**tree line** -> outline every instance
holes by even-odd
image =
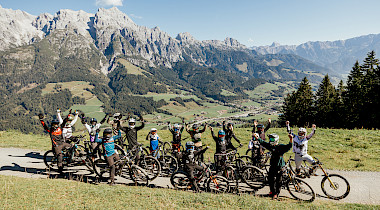
[[[369,129],[380,128],[380,95],[380,65],[379,60],[375,56],[375,51],[370,51],[361,65],[357,60],[349,74],[345,85],[342,80],[335,88],[332,84],[328,75],[325,76],[319,86],[318,90],[314,93],[306,76],[301,82],[298,89],[286,97],[282,109],[283,115],[279,117],[282,123],[287,120],[291,121],[293,125],[306,126],[316,123],[319,127],[338,128],[364,128]]]

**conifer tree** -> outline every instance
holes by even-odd
[[[363,74],[361,70],[361,68],[358,61],[356,61],[348,77],[347,84],[347,90],[344,96],[343,100],[346,106],[346,111],[348,127],[350,128],[359,127],[363,126],[362,123],[359,118],[361,111],[363,107],[364,98],[363,97],[363,90],[362,86]]]
[[[315,116],[317,124],[321,127],[331,127],[335,125],[336,123],[334,119],[336,119],[336,117],[334,111],[334,101],[336,96],[335,95],[335,88],[330,81],[330,79],[328,75],[326,75],[322,81],[316,94],[315,107],[316,112],[316,116]]]

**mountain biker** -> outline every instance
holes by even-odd
[[[225,166],[226,156],[223,155],[223,156],[219,154],[226,154],[227,147],[226,134],[224,130],[219,130],[218,132],[218,136],[216,136],[215,137],[212,126],[211,128],[210,126],[211,134],[216,144],[216,151],[214,155],[214,158],[217,172],[219,171]]]
[[[113,135],[117,135],[118,134],[118,130],[117,126],[119,122],[121,126],[126,120],[122,120],[123,115],[120,113],[116,113],[114,114],[109,114],[108,117],[107,122],[110,126],[111,125],[113,131]],[[113,120],[111,120],[111,117],[113,117]]]
[[[262,152],[261,154],[260,149],[263,150],[263,149],[258,140],[255,136],[255,133],[252,134],[252,139],[250,141],[248,145],[248,149],[252,150],[252,159],[253,165],[257,165],[261,162],[262,156]]]
[[[61,116],[61,110],[59,109],[57,110],[57,114],[60,124],[64,125],[63,126],[62,131],[63,136],[65,140],[66,141],[71,140],[69,141],[74,141],[75,137],[73,137],[73,128],[72,128],[76,122],[78,118],[78,111],[75,111],[74,116],[71,112],[71,109],[67,117],[63,120]]]
[[[47,126],[43,119],[44,119],[44,115],[43,114],[39,114],[38,116],[42,125],[47,132],[49,133],[52,143],[52,149],[57,158],[58,171],[61,173],[63,169],[63,165],[62,162],[63,158],[62,149],[64,148],[71,147],[71,145],[65,142],[62,133],[62,126],[59,121],[58,119],[52,119],[50,128]]]
[[[168,122],[168,128],[170,132],[171,132],[173,137],[172,146],[172,150],[175,151],[175,156],[178,156],[179,151],[180,153],[181,142],[182,138],[181,140],[182,133],[185,127],[178,124],[177,123],[172,126],[170,122]]]
[[[270,161],[270,168],[268,174],[268,179],[270,187],[270,191],[269,196],[270,196],[274,199],[277,199],[281,189],[281,182],[282,172],[281,168],[285,165],[285,162],[283,158],[283,154],[290,150],[292,146],[293,138],[293,136],[289,134],[288,136],[290,140],[288,144],[278,144],[279,140],[279,136],[278,135],[273,133],[273,134],[268,135],[269,139],[269,143],[264,141],[260,138],[258,133],[255,133],[254,136],[259,141],[261,145],[267,149],[272,153]]]
[[[95,143],[95,135],[97,131],[100,127],[105,121],[107,117],[107,115],[104,117],[100,123],[97,123],[97,119],[95,118],[91,118],[90,120],[90,124],[87,123],[85,118],[83,113],[81,116],[81,121],[82,123],[88,131],[90,138],[90,144],[93,150],[96,147],[97,143]]]
[[[122,127],[123,126],[119,126],[122,131],[125,132],[125,135],[128,142],[128,150],[134,151],[134,154],[136,162],[138,162],[140,158],[140,155],[138,150],[137,149],[138,146],[140,146],[142,145],[138,143],[137,138],[137,131],[138,131],[144,128],[145,124],[142,116],[140,116],[140,120],[142,124],[140,126],[136,127],[136,120],[133,118],[129,118],[128,122],[128,126]]]
[[[202,143],[201,134],[205,131],[207,127],[207,123],[205,123],[204,127],[201,131],[199,128],[199,125],[195,123],[195,124],[192,125],[192,130],[191,128],[190,130],[188,125],[186,125],[186,130],[190,135],[193,142],[194,142],[195,150],[197,150],[197,151],[202,149]],[[200,154],[200,159],[203,163],[204,158],[203,154],[201,156]]]
[[[312,164],[312,169],[309,173],[316,175],[315,170],[317,166],[315,161],[311,156],[307,154],[307,150],[308,142],[312,137],[315,133],[316,129],[316,125],[314,123],[312,126],[312,131],[308,136],[306,128],[300,127],[298,131],[298,135],[296,135],[291,131],[290,126],[290,122],[286,120],[287,132],[292,135],[294,139],[293,144],[293,151],[295,155],[296,172],[297,176],[300,176],[300,169],[302,162],[302,161],[306,161],[310,164]]]
[[[260,138],[265,141],[266,135],[265,137],[265,133],[269,130],[271,124],[271,120],[269,117],[268,121],[268,125],[267,125],[264,130],[264,125],[262,124],[258,124],[258,123],[255,119],[254,124],[254,126],[251,134],[258,133]],[[252,160],[254,161],[253,164],[258,164],[264,154],[265,149],[263,146],[259,145],[259,149],[257,149],[254,151],[252,151]],[[256,154],[255,152],[256,150]]]
[[[120,159],[119,155],[115,152],[115,140],[121,138],[121,131],[119,130],[117,135],[112,136],[112,131],[109,127],[103,131],[103,137],[99,138],[99,129],[95,135],[95,142],[101,143],[105,152],[104,156],[105,156],[107,163],[111,170],[110,173],[110,180],[109,184],[114,186],[114,180],[116,168],[114,164],[114,162],[119,160]]]
[[[243,146],[242,145],[240,141],[235,135],[233,131],[233,125],[232,123],[228,123],[226,127],[226,123],[227,122],[223,121],[223,130],[224,130],[226,134],[225,138],[227,143],[227,149],[237,150],[236,149],[233,145],[232,142],[232,138],[234,138],[239,144],[239,146]]]
[[[186,150],[180,153],[179,156],[183,163],[185,172],[187,172],[189,176],[190,180],[191,183],[195,192],[199,192],[199,187],[194,176],[194,170],[196,169],[200,171],[204,171],[204,168],[196,163],[196,157],[204,153],[209,147],[207,146],[205,149],[196,151],[194,142],[190,141],[185,144]]]
[[[157,129],[156,128],[152,128],[146,137],[147,138],[145,139],[150,141],[150,145],[149,150],[150,148],[150,154],[151,154],[155,157],[159,158],[160,155],[158,151],[158,145],[160,141],[160,138],[157,133]]]

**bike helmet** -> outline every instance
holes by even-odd
[[[269,143],[272,145],[277,145],[279,141],[279,136],[277,134],[273,133],[268,135],[269,139]]]
[[[192,127],[195,131],[196,130],[199,128],[198,124],[193,124]]]
[[[195,146],[194,142],[190,141],[189,141],[185,144],[186,150],[187,151],[193,151]]]
[[[95,118],[91,118],[90,122],[92,125],[93,122],[97,123],[97,119]]]
[[[153,128],[149,131],[152,133],[153,132],[157,132],[157,129],[155,128]]]
[[[225,131],[223,130],[219,130],[218,135],[219,140],[220,140],[224,141],[225,137]]]
[[[108,128],[104,130],[103,133],[103,137],[107,139],[111,138],[112,136],[112,129]]]
[[[305,128],[301,127],[300,127],[298,131],[298,136],[303,137],[307,135],[307,130]]]
[[[129,123],[129,127],[132,128],[134,128],[136,123],[136,120],[134,118],[130,118],[128,122]]]
[[[122,114],[121,116],[121,113],[116,113],[112,116],[115,118],[121,118]]]
[[[59,120],[57,119],[53,119],[51,122],[51,126],[54,128],[58,128],[59,124]]]
[[[264,127],[264,125],[262,124],[258,124],[257,127],[257,129],[263,129]]]
[[[74,120],[74,116],[71,114],[70,114],[67,116],[68,120],[69,121],[73,121]]]

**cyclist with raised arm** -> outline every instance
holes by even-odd
[[[46,123],[44,121],[44,116],[43,114],[39,114],[38,116],[43,127],[49,134],[52,142],[52,149],[57,158],[57,160],[58,170],[61,174],[63,169],[63,163],[62,165],[63,158],[62,149],[64,148],[71,147],[71,145],[65,142],[62,133],[62,126],[59,121],[58,119],[53,119],[49,128]]]
[[[205,123],[204,127],[201,131],[199,128],[199,125],[195,123],[195,124],[192,125],[192,129],[189,128],[189,125],[186,125],[186,131],[189,133],[192,140],[194,142],[195,150],[197,150],[197,151],[202,149],[202,140],[201,136],[203,132],[207,129],[207,123]],[[200,157],[200,159],[203,163],[204,158],[203,153]]]
[[[96,134],[98,129],[100,129],[100,127],[105,121],[107,117],[107,115],[105,115],[105,116],[100,123],[98,123],[96,118],[91,118],[90,120],[90,124],[87,123],[85,118],[84,116],[86,115],[82,114],[81,117],[81,121],[83,125],[84,125],[87,130],[89,134],[90,140],[90,144],[93,150],[97,145],[97,143],[95,141],[95,134]]]
[[[218,172],[224,168],[226,161],[226,155],[220,155],[222,154],[226,154],[227,146],[227,142],[225,138],[226,136],[226,134],[224,130],[219,130],[218,132],[218,136],[215,136],[214,132],[212,127],[210,127],[212,137],[216,144],[216,151],[214,155],[214,158],[216,167],[216,171]]]
[[[180,153],[179,156],[183,163],[185,172],[189,174],[190,181],[193,187],[194,192],[200,192],[199,187],[194,176],[194,170],[196,169],[200,171],[204,170],[204,168],[198,164],[197,165],[196,158],[198,156],[204,154],[204,152],[209,148],[208,145],[205,149],[201,150],[195,151],[195,147],[194,142],[190,141],[185,144],[186,150]]]
[[[265,141],[266,137],[265,133],[269,130],[271,124],[271,120],[269,117],[267,127],[266,125],[265,129],[263,124],[257,124],[259,123],[255,120],[254,122],[254,126],[251,134],[258,133],[260,138]],[[265,149],[263,146],[259,145],[259,148],[252,151],[252,160],[255,165],[259,163],[262,158],[262,157],[264,154]]]
[[[113,135],[117,135],[118,134],[118,130],[119,130],[117,126],[118,126],[119,123],[121,127],[126,120],[121,118],[124,116],[120,113],[116,113],[114,114],[109,114],[108,116],[107,123],[112,126]],[[110,118],[113,117],[113,119]],[[119,140],[121,140],[120,138]]]
[[[121,138],[121,132],[119,129],[118,133],[119,134],[115,136],[112,135],[112,131],[109,127],[103,131],[103,137],[99,138],[99,133],[97,132],[95,136],[95,142],[101,143],[105,152],[104,156],[105,156],[107,163],[111,170],[110,173],[110,180],[109,185],[114,185],[115,184],[114,179],[115,175],[116,167],[114,163],[120,159],[119,155],[115,152],[115,140]]]
[[[317,167],[316,162],[311,156],[307,154],[308,141],[312,138],[315,133],[316,129],[316,125],[314,123],[312,126],[312,131],[308,136],[306,128],[300,127],[298,131],[298,135],[296,135],[291,131],[290,126],[290,122],[286,120],[287,132],[292,135],[294,139],[293,144],[293,151],[295,155],[296,172],[297,176],[300,176],[300,169],[302,162],[302,161],[306,161],[313,166],[311,171],[309,172],[312,174],[316,175],[315,171]]]
[[[64,125],[63,126],[62,131],[63,137],[65,141],[74,141],[75,139],[75,137],[73,135],[73,127],[76,122],[78,118],[78,111],[75,111],[74,114],[72,114],[70,109],[69,113],[65,119],[63,120],[61,116],[61,110],[59,109],[57,110],[57,114],[60,124]]]
[[[228,123],[226,127],[226,121],[223,121],[223,129],[225,132],[225,137],[227,144],[227,149],[237,150],[235,149],[237,148],[233,146],[232,142],[232,138],[234,138],[239,144],[239,146],[243,146],[242,145],[240,141],[233,132],[234,128],[232,123]]]
[[[178,156],[179,151],[180,153],[181,143],[181,139],[184,128],[184,126],[180,125],[177,123],[172,126],[170,122],[168,122],[168,129],[171,133],[173,137],[172,146],[172,150],[175,151],[175,156]]]
[[[268,135],[269,139],[269,143],[262,140],[259,136],[259,134],[255,133],[254,136],[260,143],[262,146],[269,150],[272,154],[270,161],[270,168],[268,174],[268,179],[270,187],[270,191],[269,196],[273,198],[273,199],[277,199],[281,189],[281,184],[282,172],[281,167],[285,166],[285,162],[283,158],[283,154],[290,150],[292,148],[293,136],[289,134],[289,136],[288,134],[290,140],[288,144],[279,144],[279,137],[278,135],[273,133],[273,134]]]

